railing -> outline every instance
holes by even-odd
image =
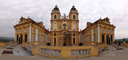
[[[82,49],[78,50],[71,50],[71,57],[76,57],[83,56],[90,55],[91,51],[91,49]]]
[[[35,54],[49,57],[60,58],[76,58],[90,56],[97,56],[99,52],[101,52],[104,48],[105,45],[103,44],[101,44],[97,46],[45,46],[41,45],[35,46],[30,45],[30,43],[26,43],[26,47],[28,50],[32,52],[32,54]]]
[[[49,49],[41,48],[40,50],[40,54],[50,56],[56,57],[60,57],[61,55],[61,50],[53,49]]]

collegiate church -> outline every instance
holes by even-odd
[[[114,42],[114,36],[115,36],[114,34],[115,26],[111,24],[109,18],[107,17],[103,19],[99,19],[93,23],[89,22],[87,22],[87,24],[86,28],[80,31],[79,30],[79,14],[76,8],[74,7],[76,6],[72,6],[71,10],[70,11],[68,16],[65,15],[65,13],[62,17],[61,14],[61,13],[58,7],[59,6],[54,6],[56,7],[52,10],[51,14],[51,18],[50,23],[51,21],[51,27],[50,31],[44,27],[43,22],[36,22],[30,18],[26,18],[22,17],[20,19],[19,24],[17,24],[14,26],[15,30],[15,42],[20,43],[18,44],[22,44],[24,42],[29,42],[27,43],[35,42],[39,42],[43,45],[48,46],[78,46],[94,44],[100,44],[104,43],[109,44],[113,44]]]

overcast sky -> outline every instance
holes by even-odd
[[[47,29],[49,28],[50,29],[50,16],[52,9],[55,7],[56,3],[59,8],[62,16],[65,12],[66,15],[68,15],[70,10],[73,5],[75,6],[79,13],[79,27],[80,29],[84,29],[86,27],[86,23],[89,22],[93,22],[97,20],[101,17],[102,18],[109,17],[110,19],[111,24],[114,24],[116,26],[115,31],[115,38],[124,38],[128,37],[128,0],[0,0],[0,37],[14,37],[15,32],[14,31],[14,27],[13,27],[16,23],[17,25],[21,16],[28,18],[28,16],[34,20],[38,22],[42,21]]]

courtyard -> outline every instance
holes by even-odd
[[[11,58],[16,59],[21,59],[19,58],[23,59],[22,58],[27,59],[38,60],[36,59],[40,60],[44,59],[45,60],[60,60],[60,58],[59,59],[55,58],[51,58],[37,55],[32,55],[31,52],[26,49],[23,48],[22,45],[15,44],[8,46],[4,47],[0,47],[0,58],[5,59],[7,59],[11,57]],[[98,56],[87,57],[81,58],[76,58],[75,60],[86,60],[101,59],[117,59],[115,60],[126,58],[128,57],[128,48],[120,46],[118,46],[114,44],[112,45],[108,45],[108,47],[101,52],[100,52]],[[67,60],[73,60],[75,59],[66,59]],[[61,59],[61,60],[65,60],[65,59]]]

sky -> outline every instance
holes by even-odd
[[[28,18],[28,16],[37,22],[43,22],[43,25],[48,29],[50,29],[50,26],[51,12],[56,5],[57,5],[60,11],[61,15],[63,15],[65,13],[68,17],[71,7],[74,5],[78,11],[79,13],[79,29],[83,30],[82,29],[86,28],[86,23],[88,22],[92,22],[92,23],[99,19],[100,17],[103,18],[108,17],[110,19],[111,25],[112,23],[115,27],[116,25],[115,32],[115,37],[116,39],[123,38],[128,38],[128,5],[128,0],[0,0],[0,37],[14,37],[15,35],[15,31],[13,26],[19,23],[19,20],[21,16]]]

